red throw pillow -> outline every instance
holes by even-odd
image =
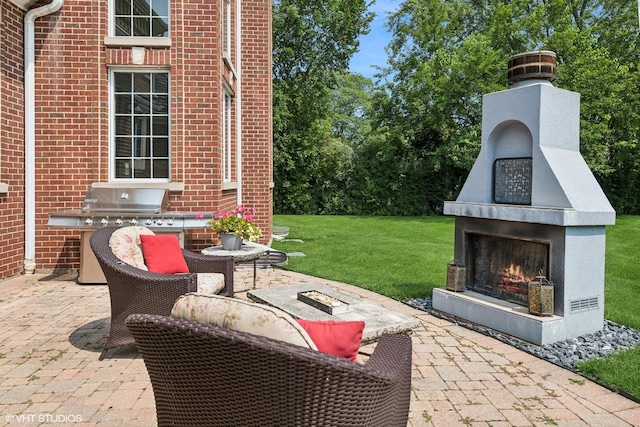
[[[147,268],[152,272],[164,274],[188,273],[189,271],[176,235],[170,234],[159,234],[157,235],[140,235],[142,246],[142,250]]]
[[[317,321],[300,319],[296,319],[305,330],[314,342],[319,351],[346,358],[353,361],[357,361],[357,357],[365,325],[365,321]]]

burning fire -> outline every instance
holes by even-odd
[[[502,290],[517,293],[527,293],[528,291],[527,287],[522,285],[529,282],[532,278],[525,275],[521,266],[511,263],[509,266],[504,268],[502,274],[502,281],[501,286]]]
[[[518,282],[527,281],[527,279],[523,272],[521,265],[514,265],[512,262],[509,266],[504,268],[503,276],[505,281]]]

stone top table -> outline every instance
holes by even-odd
[[[255,290],[256,284],[256,262],[264,252],[264,248],[253,246],[243,245],[240,250],[226,250],[221,246],[215,246],[202,249],[201,253],[210,256],[233,256],[234,260],[234,263],[253,262],[253,287]]]
[[[362,339],[363,344],[376,341],[384,333],[399,333],[409,331],[419,326],[419,320],[412,316],[387,309],[379,305],[371,303],[356,297],[342,293],[335,289],[325,285],[311,282],[306,282],[283,287],[267,288],[249,291],[246,296],[251,300],[273,306],[282,310],[294,317],[311,320],[365,320],[365,326]],[[348,311],[333,315],[327,313],[298,299],[298,292],[317,291],[346,303],[350,306]]]

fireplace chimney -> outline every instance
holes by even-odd
[[[511,89],[484,95],[483,102],[481,151],[455,203],[445,201],[445,214],[520,221],[523,214],[533,222],[563,225],[608,224],[614,223],[615,212],[580,153],[580,97],[578,93],[554,87],[551,82],[555,77],[555,53],[548,51],[535,51],[512,56],[509,61]],[[511,208],[506,205],[528,205],[531,209]],[[535,208],[545,208],[532,217]],[[518,180],[514,174],[520,174]]]
[[[508,84],[511,86],[522,81],[535,80],[545,80],[551,82],[555,81],[556,75],[556,54],[551,51],[536,51],[523,53],[511,56],[508,61]]]

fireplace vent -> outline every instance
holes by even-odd
[[[590,297],[586,298],[574,300],[570,300],[570,311],[571,313],[598,309],[598,297]]]

